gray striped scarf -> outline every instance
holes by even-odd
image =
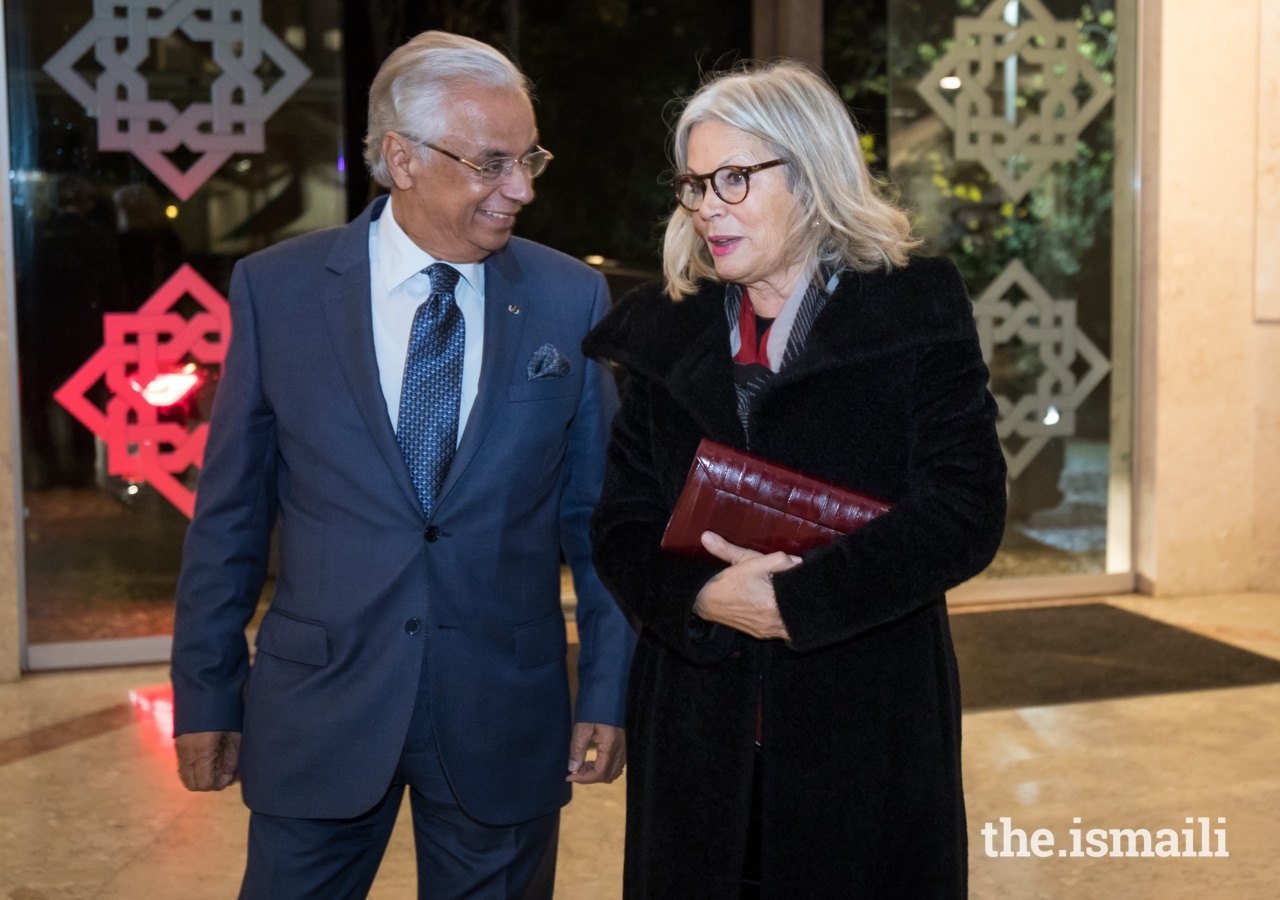
[[[840,278],[840,272],[832,272],[819,267],[811,276],[807,282],[802,278],[772,325],[766,350],[771,370],[776,373],[792,363],[803,349],[815,320],[824,308]],[[725,311],[729,326],[731,358],[737,354],[741,346],[739,323],[744,292],[741,285],[731,283],[726,286]],[[759,388],[735,385],[737,412],[750,447],[749,417],[750,408]]]

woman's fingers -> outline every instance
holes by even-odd
[[[760,571],[766,573],[784,571],[802,563],[802,559],[798,556],[786,554],[780,551],[765,555],[753,550],[733,544],[721,536],[709,531],[701,533],[702,544],[713,556],[732,565],[760,560]]]
[[[713,532],[702,532],[701,539],[704,547],[715,557],[732,565],[762,556],[756,551],[735,545]]]
[[[800,558],[781,552],[775,552],[761,558],[764,571],[770,573],[782,571],[793,568],[803,562]]]

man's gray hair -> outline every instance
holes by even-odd
[[[446,124],[439,110],[451,87],[464,83],[518,90],[529,97],[531,84],[508,58],[490,45],[465,37],[441,31],[428,31],[420,34],[395,50],[381,66],[370,89],[368,127],[363,156],[373,178],[384,187],[392,187],[392,182],[382,151],[383,137],[391,131],[427,142],[438,141],[443,135]]]

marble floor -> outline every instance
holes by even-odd
[[[1280,889],[1280,683],[1259,686],[971,713],[965,715],[965,770],[971,849],[971,896],[977,900],[1278,900]],[[234,897],[242,867],[247,816],[236,791],[197,795],[182,790],[175,773],[163,666],[39,674],[0,687],[0,900],[198,900]],[[557,897],[563,900],[604,900],[619,897],[624,785],[580,788],[563,817]],[[1118,607],[1280,660],[1280,595],[1232,595],[1175,599],[1107,598]],[[1071,829],[1079,829],[1089,850],[1089,830],[1098,828],[1110,847],[1109,829],[1148,829],[1159,841],[1158,830],[1190,831],[1196,850],[1202,850],[1201,819],[1226,835],[1208,842],[1215,856],[1185,858],[1074,855]],[[415,897],[412,849],[407,818],[401,819],[371,897],[380,900]],[[1053,837],[1052,850],[1040,835],[1039,855],[1001,856],[1006,826],[1016,852],[1019,829],[1032,838],[1040,828]]]

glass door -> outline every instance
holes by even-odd
[[[1130,505],[1133,257],[1132,176],[1132,8],[1117,9],[1116,0],[889,0],[878,18],[854,0],[835,0],[828,12],[827,51],[830,71],[854,109],[882,104],[887,116],[865,115],[871,130],[864,145],[889,183],[911,209],[924,253],[947,256],[957,264],[967,282],[999,412],[999,431],[1009,471],[1009,510],[1005,536],[996,560],[980,579],[959,589],[951,599],[990,599],[1131,590]]]
[[[6,0],[5,9],[13,246],[7,248],[15,277],[19,358],[28,667],[45,668],[167,659],[182,539],[192,508],[210,407],[231,329],[225,298],[232,266],[239,257],[284,238],[345,221],[345,167],[341,108],[343,59],[340,0],[204,0],[186,5],[162,0],[122,0],[108,4],[77,0],[45,6],[31,0]]]

